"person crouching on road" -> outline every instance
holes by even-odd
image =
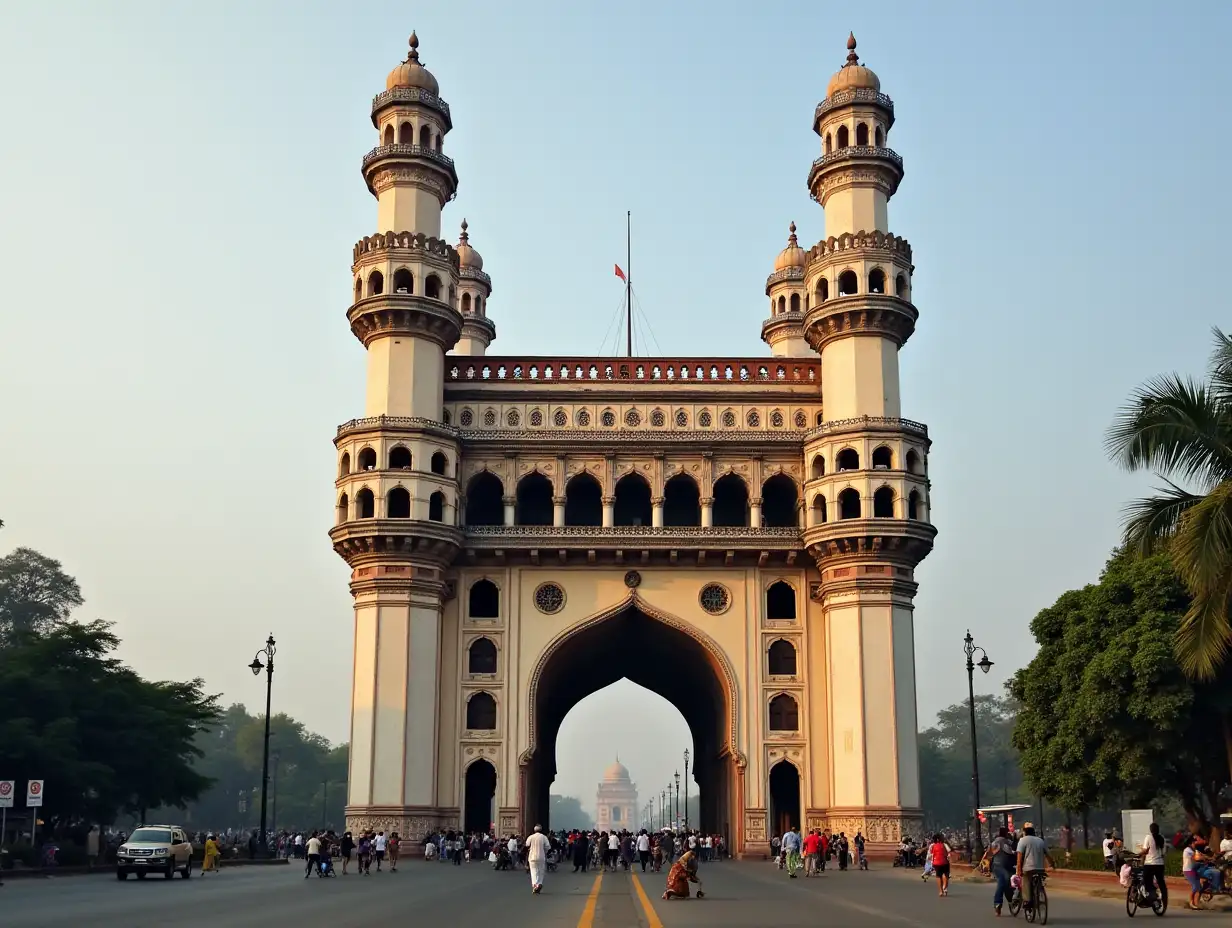
[[[662,897],[665,901],[674,898],[688,898],[690,894],[688,883],[692,882],[700,884],[692,851],[686,850],[673,865],[667,877],[667,887]],[[697,893],[697,898],[704,898],[704,893],[699,889]]]

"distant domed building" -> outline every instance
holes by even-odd
[[[639,824],[636,819],[638,806],[638,795],[636,787],[632,782],[627,768],[617,760],[604,771],[603,781],[598,785],[596,796],[596,828],[601,831],[621,830],[622,829],[635,830]]]

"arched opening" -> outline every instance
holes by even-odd
[[[466,768],[465,785],[464,829],[467,834],[490,834],[496,829],[495,800],[497,777],[495,767],[485,759],[477,759]]]
[[[383,274],[379,271],[374,271],[369,275],[368,282],[368,296],[381,295],[384,291],[384,281]]]
[[[471,585],[468,594],[468,614],[470,618],[493,619],[499,618],[500,598],[499,589],[493,581],[486,579],[480,579]]]
[[[838,296],[844,296],[855,295],[858,291],[858,281],[856,273],[852,270],[846,270],[839,275],[838,282]]]
[[[367,488],[363,488],[356,495],[356,516],[359,518],[375,518],[375,498],[373,492]]]
[[[414,128],[411,122],[405,121],[399,125],[399,144],[409,145],[414,144]]]
[[[824,153],[828,155],[832,153],[833,149],[833,141],[831,133],[827,133],[825,137],[825,148]]]
[[[402,469],[409,470],[412,466],[412,460],[410,450],[403,446],[398,446],[391,450],[389,456],[389,467],[392,469]]]
[[[431,494],[429,498],[429,520],[437,522],[443,522],[446,498],[443,492],[438,491]]]
[[[883,270],[879,268],[874,268],[869,275],[869,293],[884,294],[886,289],[885,282],[885,274]]]
[[[552,501],[553,489],[551,480],[535,470],[522,478],[517,485],[516,498],[516,522],[520,525],[553,525],[553,505]]]
[[[749,497],[747,486],[741,477],[732,472],[715,481],[713,488],[713,503],[712,522],[715,527],[735,527],[748,525]]]
[[[448,471],[448,458],[443,452],[437,451],[431,456],[430,463],[430,468],[432,473],[438,475],[446,475]]]
[[[425,294],[428,298],[439,299],[441,283],[439,278],[434,274],[430,274],[425,280]]]
[[[786,308],[786,302],[784,296],[780,295],[777,301],[777,314],[781,314],[785,312]]]
[[[432,145],[432,131],[430,125],[426,123],[421,125],[419,132],[419,145],[426,149],[431,149]]]
[[[461,299],[461,313],[468,314],[472,312],[471,294],[463,292]]]
[[[497,726],[497,712],[496,701],[490,694],[481,691],[475,694],[468,699],[466,707],[466,728],[475,731],[488,731],[495,730]]]
[[[800,312],[801,306],[799,294],[793,293],[790,298],[789,310],[793,313],[797,313]]]
[[[384,129],[382,140],[383,145],[391,145],[395,143],[395,130],[393,124],[388,124]]]
[[[363,282],[361,278],[356,278],[354,286],[354,299],[357,303],[363,296]]]
[[[912,490],[908,497],[907,508],[907,518],[910,520],[919,520],[920,506],[920,493],[916,490]]]
[[[663,522],[666,527],[701,526],[700,493],[697,483],[687,473],[677,473],[664,484],[664,507]]]
[[[836,464],[839,472],[859,470],[860,468],[859,454],[854,448],[844,448],[838,454],[836,458]]]
[[[814,524],[822,524],[828,521],[827,500],[824,495],[818,494],[814,499],[812,505],[814,520]]]
[[[349,500],[347,494],[343,493],[338,499],[336,517],[336,524],[341,524],[347,521],[349,517]]]
[[[895,279],[895,295],[902,299],[908,299],[908,283],[905,274],[898,274]]]
[[[800,777],[796,767],[784,759],[771,768],[769,779],[771,830],[772,834],[781,836],[789,830],[800,827]]]
[[[867,146],[869,142],[869,130],[867,124],[860,122],[856,128],[856,145],[861,146]]]
[[[342,477],[348,475],[351,470],[351,459],[349,453],[345,453],[340,457],[338,477]]]
[[[386,502],[386,518],[410,518],[411,512],[411,502],[409,493],[404,487],[395,487],[388,492]]]
[[[769,731],[790,732],[799,730],[798,706],[796,700],[788,694],[779,694],[770,701],[769,708]]]
[[[648,526],[652,524],[652,512],[650,488],[645,479],[636,473],[630,473],[621,478],[615,485],[615,495],[614,522],[616,526]]]
[[[772,584],[768,589],[766,595],[766,618],[772,620],[795,620],[797,616],[796,609],[796,592],[792,586],[785,581],[779,580]]]
[[[405,294],[413,294],[413,274],[408,268],[398,268],[395,272],[393,278],[393,289],[394,293]]]
[[[451,283],[448,290],[448,304],[452,307],[457,307],[456,289]]]
[[[817,281],[815,290],[817,303],[823,302],[829,298],[829,288],[828,279],[823,277]]]
[[[565,524],[573,526],[589,526],[596,527],[602,525],[602,488],[598,480],[591,474],[584,472],[574,476],[566,485]]]
[[[796,648],[790,642],[781,639],[773,642],[768,651],[768,672],[772,675],[791,676],[797,674],[797,659]]]
[[[496,674],[498,654],[496,646],[492,640],[486,637],[481,637],[472,642],[468,649],[468,674]]]
[[[474,301],[474,310],[477,315],[482,315],[483,313],[482,297],[476,294]]]
[[[874,133],[875,146],[880,149],[884,144],[884,133],[881,127],[877,126]]]
[[[813,457],[811,465],[811,475],[812,479],[819,479],[825,475],[825,460],[823,455],[818,454]]]
[[[485,471],[474,476],[468,484],[466,495],[465,520],[467,525],[476,526],[495,526],[502,525],[504,521],[503,496],[504,492],[502,482],[492,473]]]
[[[847,488],[840,493],[838,500],[840,508],[840,519],[857,519],[861,517],[861,500],[858,491],[853,488]]]
[[[765,481],[762,488],[762,524],[767,527],[792,527],[798,525],[798,496],[795,482],[785,474],[776,474]]]
[[[377,461],[376,450],[366,447],[359,452],[358,459],[358,469],[361,471],[370,471],[375,470]]]
[[[885,445],[876,447],[872,454],[872,465],[874,469],[892,469],[893,456],[891,448]]]
[[[849,131],[847,126],[840,126],[837,131],[836,136],[837,148],[840,150],[846,149],[849,144]]]
[[[890,518],[894,517],[894,509],[895,495],[893,489],[887,486],[883,486],[874,492],[873,507],[873,516],[879,518]]]
[[[551,819],[549,792],[565,792],[550,785],[558,777],[589,786],[596,778],[574,761],[577,751],[562,752],[562,745],[585,736],[588,752],[594,752],[594,733],[601,730],[606,764],[618,750],[622,760],[642,771],[655,766],[658,744],[679,744],[677,718],[684,723],[692,759],[688,789],[690,827],[727,835],[735,852],[742,811],[735,809],[735,763],[726,750],[734,721],[729,714],[732,704],[723,681],[727,676],[721,656],[667,617],[661,620],[629,604],[592,620],[545,651],[533,676],[530,759],[523,769],[526,792],[521,799],[524,826],[567,827],[570,823]],[[637,756],[637,747],[651,745],[643,765]],[[685,808],[685,783],[681,784],[680,807]],[[671,760],[664,773],[670,775],[677,761]],[[676,710],[666,709],[660,697]],[[625,827],[637,828],[636,820]]]
[[[435,151],[440,152],[442,149],[443,142],[442,141],[442,135],[438,133],[434,138],[434,147]]]
[[[914,474],[918,474],[922,473],[921,462],[921,458],[918,452],[914,449],[909,449],[905,457],[906,467],[907,471]]]

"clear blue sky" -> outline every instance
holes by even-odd
[[[277,704],[335,740],[346,737],[351,617],[345,566],[329,549],[334,426],[362,410],[363,352],[345,327],[351,245],[374,229],[375,205],[360,180],[359,157],[375,143],[367,107],[417,28],[424,63],[437,75],[457,125],[445,142],[462,182],[443,222],[451,237],[464,215],[494,281],[495,353],[596,352],[620,297],[611,264],[624,256],[624,210],[634,211],[634,281],[658,342],[669,355],[760,355],[764,279],[793,219],[806,245],[821,237],[824,217],[804,187],[818,144],[809,124],[851,31],[897,107],[890,143],[905,158],[906,179],[890,206],[891,229],[913,243],[919,328],[902,355],[903,414],[930,424],[937,548],[921,569],[916,628],[921,718],[965,696],[960,639],[968,625],[998,665],[981,686],[991,690],[1032,653],[1027,621],[1064,590],[1094,578],[1117,536],[1120,506],[1150,482],[1116,473],[1101,449],[1103,431],[1132,386],[1157,371],[1202,371],[1212,325],[1232,323],[1223,292],[1232,6],[1217,3],[823,4],[537,4],[133,3],[6,3],[0,73],[6,97],[0,197],[0,389],[4,413],[0,482],[3,550],[24,543],[61,559],[85,588],[85,615],[118,622],[125,658],[153,677],[201,676],[228,698],[258,705],[258,687],[244,666],[270,629],[284,642]],[[636,780],[661,783],[672,764],[635,751],[636,731],[583,747],[580,720],[562,748],[594,759],[563,767],[559,786],[588,796],[610,754],[620,749]],[[599,696],[577,712],[611,718],[614,702]]]

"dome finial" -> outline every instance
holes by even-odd
[[[793,220],[789,225],[789,244],[793,246],[798,244],[796,232],[796,225]]]
[[[466,219],[464,218],[461,223],[461,230],[460,239],[461,243],[468,243],[469,239],[468,230],[468,224]]]
[[[847,41],[848,56],[847,57],[847,64],[854,65],[859,64],[859,59],[855,50],[857,46],[857,42],[852,31]]]
[[[418,51],[419,41],[416,33],[414,30],[409,39],[409,43],[410,50],[407,61],[419,62],[419,55]]]

